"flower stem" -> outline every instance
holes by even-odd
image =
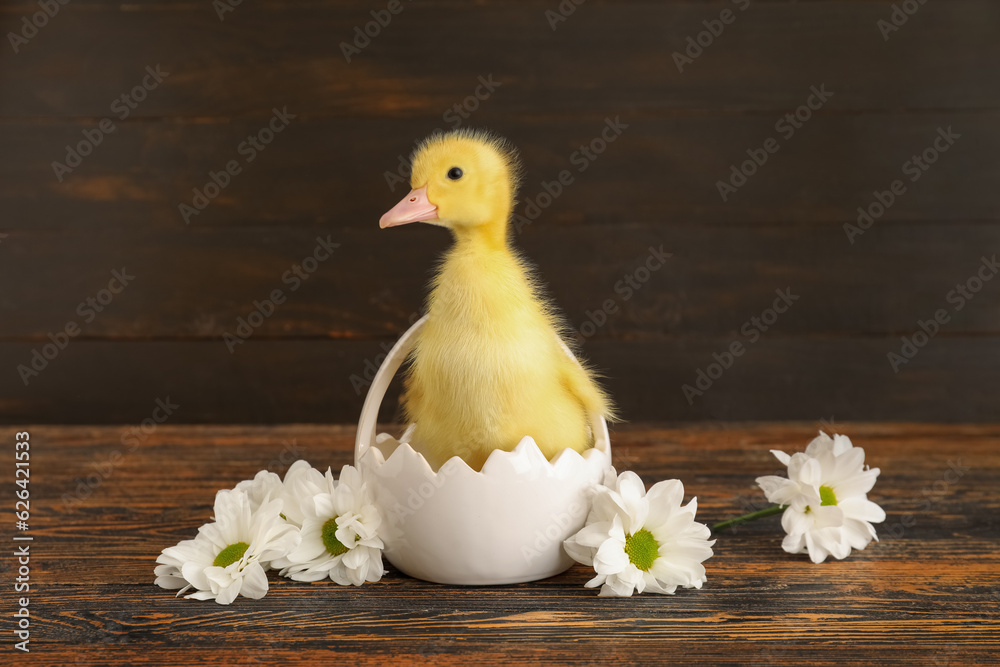
[[[781,513],[788,507],[784,505],[774,505],[774,506],[718,523],[711,527],[712,533],[717,533],[740,524]]]

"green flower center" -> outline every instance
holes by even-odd
[[[837,505],[837,498],[832,488],[825,485],[819,486],[819,493],[821,501],[821,506]]]
[[[651,533],[645,529],[641,529],[635,533],[626,537],[625,551],[629,557],[631,563],[635,565],[639,570],[648,571],[652,566],[658,556],[659,545]]]
[[[212,565],[225,568],[241,559],[249,547],[248,543],[242,542],[237,542],[226,547],[217,555]]]
[[[336,532],[338,528],[336,521],[337,517],[335,516],[325,522],[322,528],[322,541],[327,551],[333,556],[337,556],[347,552],[348,548],[339,541],[336,536]]]

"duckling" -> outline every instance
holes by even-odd
[[[593,445],[588,419],[592,412],[613,418],[613,405],[586,368],[566,355],[557,332],[561,327],[553,309],[543,298],[528,266],[511,247],[508,230],[520,176],[520,161],[514,149],[505,140],[481,131],[458,130],[432,136],[419,145],[412,159],[411,191],[379,220],[382,229],[420,221],[449,228],[455,239],[432,281],[427,306],[428,320],[418,336],[404,380],[403,413],[415,426],[412,439],[435,469],[455,455],[479,471],[493,450],[512,450],[525,435],[530,435],[548,459],[566,447],[580,452]]]

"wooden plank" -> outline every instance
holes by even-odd
[[[384,665],[388,660],[410,665],[467,665],[471,656],[488,664],[535,665],[596,664],[601,660],[630,659],[707,664],[736,664],[730,640],[720,642],[717,634],[675,637],[671,634],[679,624],[663,620],[661,630],[652,638],[644,639],[645,626],[624,617],[618,623],[630,629],[626,635],[609,631],[598,637],[570,634],[575,643],[565,648],[548,640],[559,631],[551,630],[527,646],[512,642],[506,634],[494,640],[470,641],[464,628],[449,627],[426,639],[388,639],[380,634],[371,639],[353,634],[350,641],[336,636],[307,643],[261,638],[235,640],[236,646],[215,643],[186,647],[176,642],[151,651],[114,643],[111,638],[99,644],[85,646],[107,665],[171,665],[210,661],[214,664],[252,664],[313,665],[335,656],[359,665]],[[813,637],[795,633],[798,644],[786,645],[788,633],[822,630],[824,624],[793,616],[775,634],[761,639],[740,639],[740,659],[765,661],[794,660],[811,664],[836,666],[845,662],[877,661],[881,664],[931,663],[946,660],[967,664],[989,659],[991,646],[979,648],[950,643],[951,635],[942,638],[937,632],[925,641],[911,634],[899,637],[900,645],[884,644],[856,646],[846,634],[818,655]],[[74,657],[78,644],[65,644],[55,656],[41,656],[31,664],[61,666]],[[293,612],[277,612],[271,615],[290,623]],[[729,621],[727,617],[709,619],[715,627]],[[127,605],[125,594],[113,598],[121,605]],[[257,616],[246,614],[247,622],[258,622]],[[100,623],[106,614],[98,614],[93,623]],[[899,632],[899,626],[891,623],[888,630]],[[859,632],[859,624],[848,626],[851,631]],[[966,636],[956,633],[955,640],[962,641]],[[943,632],[948,626],[943,624],[936,627]],[[828,626],[835,619],[823,618]],[[320,627],[331,629],[325,622]]]
[[[1000,280],[982,282],[977,272],[989,278],[998,270],[992,259],[1000,243],[1000,224],[878,224],[850,243],[841,225],[732,227],[645,224],[591,225],[569,228],[539,224],[525,228],[517,242],[537,269],[576,334],[588,340],[661,339],[665,337],[711,335],[753,336],[773,327],[783,334],[828,335],[909,334],[942,309],[948,319],[940,330],[947,335],[1000,333]],[[252,320],[255,339],[293,337],[395,340],[419,314],[436,258],[451,243],[446,231],[421,225],[383,232],[373,222],[365,229],[294,227],[282,230],[194,228],[183,232],[143,230],[96,234],[84,231],[10,233],[0,246],[0,283],[7,286],[0,299],[0,338],[45,342],[72,323],[79,327],[79,339],[216,338],[237,334],[241,321]],[[129,284],[116,296],[107,291],[114,273],[124,270]],[[791,304],[786,314],[766,313],[775,303],[786,309],[780,290]]]
[[[82,502],[63,505],[59,497],[95,471],[120,444],[123,427],[47,427],[19,424],[31,432],[33,511],[32,664],[69,665],[82,650],[91,664],[174,664],[209,660],[219,664],[274,662],[305,664],[331,656],[361,663],[466,664],[470,661],[559,664],[626,659],[645,664],[667,660],[732,662],[732,642],[739,642],[741,659],[765,663],[792,660],[831,665],[860,660],[984,663],[999,649],[996,604],[1000,560],[994,547],[1000,465],[1000,425],[858,424],[837,421],[832,427],[866,448],[867,462],[883,471],[870,496],[887,510],[887,522],[879,526],[880,541],[844,560],[817,566],[781,551],[777,519],[759,521],[717,538],[705,588],[664,596],[643,595],[620,601],[600,599],[582,584],[590,577],[582,565],[546,581],[503,587],[449,587],[412,580],[390,568],[383,581],[358,588],[293,582],[271,576],[269,594],[258,602],[240,598],[229,607],[178,599],[151,584],[153,561],[159,550],[191,535],[207,517],[214,492],[269,466],[294,442],[301,447],[292,456],[338,467],[351,459],[353,428],[340,426],[226,427],[158,426]],[[710,522],[741,512],[746,503],[758,501],[753,479],[778,467],[768,449],[801,450],[820,424],[722,424],[672,427],[633,426],[616,429],[612,439],[616,466],[637,471],[648,485],[673,476],[685,482],[686,497],[699,496],[698,520]],[[1,480],[0,494],[11,495],[11,481]],[[913,524],[899,531],[905,516],[916,515]],[[4,428],[0,438],[11,442],[13,429]],[[292,457],[273,467],[281,473]]]
[[[994,185],[1000,178],[1000,167],[994,157],[1000,150],[1000,112],[818,114],[786,141],[774,126],[783,113],[635,120],[623,106],[611,116],[629,126],[592,161],[579,149],[590,144],[600,149],[607,126],[603,119],[544,121],[484,116],[475,120],[510,138],[522,151],[527,170],[517,213],[540,224],[703,223],[856,222],[859,207],[872,208],[878,224],[888,221],[947,221],[996,220],[999,212]],[[428,120],[294,119],[262,151],[250,150],[245,140],[266,126],[266,121],[246,119],[210,123],[160,122],[124,123],[59,183],[51,163],[66,161],[67,146],[83,140],[82,131],[95,123],[8,123],[0,137],[0,153],[9,157],[0,167],[0,204],[5,207],[4,231],[19,229],[183,228],[217,226],[334,226],[370,229],[379,216],[407,192],[399,159],[436,126]],[[239,170],[226,187],[196,215],[183,215],[179,206],[194,204],[196,194],[232,161]],[[752,175],[744,182],[731,174],[754,154],[760,156],[769,138],[780,146],[759,169],[752,162],[744,170]],[[896,179],[905,189],[880,217],[874,192],[888,191]],[[544,184],[554,182],[564,170],[572,180],[550,205]],[[936,162],[923,171],[910,162],[928,148]],[[949,146],[938,135],[950,128],[960,136]],[[744,183],[723,196],[719,182]],[[948,151],[934,155],[934,141]],[[302,109],[289,105],[288,112],[302,114]]]
[[[476,91],[479,76],[493,75],[502,85],[490,103],[501,114],[644,114],[705,108],[784,109],[801,105],[811,85],[825,83],[838,93],[829,104],[836,109],[892,109],[997,108],[1000,93],[987,74],[1000,62],[1000,45],[995,38],[996,4],[985,0],[956,0],[926,5],[886,42],[877,22],[891,18],[892,2],[619,3],[589,3],[553,30],[546,15],[559,4],[541,0],[517,3],[480,2],[473,8],[462,2],[403,3],[403,10],[348,64],[339,44],[355,39],[355,29],[372,20],[368,3],[242,3],[221,22],[211,3],[69,4],[15,55],[8,49],[0,83],[6,93],[0,101],[0,116],[105,116],[112,101],[142,81],[145,66],[161,63],[171,77],[134,112],[141,117],[267,115],[274,104],[285,104],[311,116],[410,116],[440,123],[446,111]],[[683,51],[727,7],[734,18],[696,60],[679,72],[672,53]],[[34,3],[20,2],[2,11],[3,33],[20,28],[22,17],[39,10]],[[66,58],[83,50],[92,55],[86,59]]]
[[[591,341],[582,351],[608,378],[603,382],[622,409],[624,419],[632,421],[813,419],[825,416],[855,420],[990,421],[998,408],[992,386],[1000,367],[995,338],[940,335],[918,350],[914,358],[894,372],[886,355],[902,351],[898,336],[873,336],[860,338],[763,336],[725,369],[715,367],[717,354],[723,359],[736,337],[679,338],[662,341]],[[180,405],[171,419],[180,423],[271,423],[339,421],[356,421],[373,371],[386,349],[376,341],[256,341],[252,339],[230,354],[222,341],[184,342],[132,342],[74,341],[25,386],[16,367],[31,363],[33,343],[0,343],[0,422],[108,423],[137,422],[150,416],[159,397]],[[397,417],[397,391],[392,388],[382,406],[382,418],[389,421]],[[701,395],[685,393],[684,384],[698,389],[699,371],[716,376]]]
[[[217,488],[229,488],[263,468],[282,474],[293,461],[304,458],[323,470],[329,465],[336,471],[353,460],[354,427],[337,425],[300,425],[273,427],[179,426],[167,423],[147,434],[134,434],[135,426],[79,427],[70,432],[60,427],[31,427],[32,438],[42,444],[34,463],[46,473],[34,488],[34,534],[50,546],[50,556],[34,570],[48,582],[139,585],[148,582],[148,570],[142,562],[145,552],[159,552],[158,544],[182,539],[211,517],[211,505]],[[908,532],[884,535],[880,548],[890,550],[885,556],[899,562],[921,550],[937,556],[951,549],[951,534],[939,528],[944,526],[986,537],[991,527],[985,517],[1000,501],[988,493],[991,470],[987,465],[999,436],[995,425],[946,426],[930,424],[911,431],[906,454],[894,449],[899,427],[836,422],[811,425],[717,425],[656,428],[646,425],[622,425],[613,429],[615,464],[621,469],[634,469],[649,481],[673,476],[691,480],[700,475],[708,449],[721,463],[712,476],[716,486],[690,488],[707,520],[721,521],[743,510],[733,504],[764,501],[752,483],[756,475],[771,474],[778,465],[768,451],[775,446],[801,450],[818,428],[843,430],[868,450],[871,464],[889,469],[906,468],[912,494],[896,486],[891,505],[899,516],[917,511],[927,497],[944,495],[933,486],[949,468],[940,451],[940,439],[946,434],[956,446],[952,461],[962,472],[960,483],[948,490],[948,508],[937,508],[934,525],[918,522]],[[78,523],[85,523],[90,532],[115,533],[119,537],[81,552],[70,549],[74,542],[88,538]],[[114,578],[93,564],[118,555],[133,558],[136,564]],[[765,559],[774,544],[740,545]],[[755,526],[741,527],[735,535],[764,533]],[[398,426],[382,425],[382,430],[398,433]],[[151,461],[156,461],[156,475],[151,475]],[[76,523],[57,520],[71,515]],[[202,465],[190,466],[194,458]]]

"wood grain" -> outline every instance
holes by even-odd
[[[1000,359],[992,337],[938,335],[895,373],[886,356],[901,349],[900,337],[764,337],[750,346],[700,395],[685,396],[684,385],[697,388],[700,371],[719,375],[715,355],[723,355],[738,337],[707,337],[646,341],[592,341],[583,345],[583,354],[605,377],[602,381],[628,421],[673,420],[745,420],[794,419],[803,414],[857,420],[904,419],[916,411],[925,420],[987,422],[996,419],[996,394],[990,388],[1000,372]],[[336,340],[250,340],[230,354],[223,341],[75,341],[25,386],[15,368],[30,361],[38,343],[0,343],[0,407],[0,423],[138,422],[150,415],[156,399],[169,397],[181,406],[173,418],[179,423],[263,423],[316,422],[326,417],[353,423],[358,419],[369,381],[391,342]],[[396,417],[399,386],[393,386],[381,406],[384,420]]]
[[[679,224],[856,223],[860,206],[867,207],[898,178],[907,189],[875,223],[996,221],[1000,210],[993,185],[1000,177],[998,164],[1000,111],[841,114],[821,111],[786,140],[774,127],[789,109],[769,113],[637,119],[625,104],[597,118],[547,121],[484,110],[470,126],[487,127],[509,138],[521,151],[527,170],[516,213],[534,221],[531,226],[642,223],[668,227]],[[0,135],[0,202],[7,211],[3,228],[41,230],[169,229],[180,235],[192,229],[207,227],[287,229],[291,227],[370,228],[408,189],[399,166],[417,142],[439,127],[432,118],[393,120],[374,118],[310,119],[301,108],[288,105],[288,112],[299,116],[250,161],[238,148],[267,125],[267,118],[120,123],[75,170],[58,181],[51,163],[67,161],[67,145],[77,145],[98,121],[65,124],[11,121]],[[760,151],[769,138],[780,146],[759,169],[751,163],[747,182],[723,200],[717,182],[730,180],[733,167],[751,159],[746,151]],[[185,219],[180,211],[232,160],[241,170],[201,212]],[[934,144],[940,129],[961,135],[915,182],[903,166]],[[628,127],[592,161],[579,151],[607,130],[605,118],[618,118]],[[565,170],[573,180],[549,205],[544,187]],[[542,204],[537,212],[528,209],[528,201]]]
[[[403,5],[404,10],[348,64],[339,45],[354,38],[354,29],[371,20],[370,11],[386,6],[359,2],[275,2],[241,5],[221,22],[210,3],[137,2],[122,8],[116,3],[72,3],[15,57],[16,66],[4,67],[0,84],[11,92],[0,100],[0,116],[102,117],[113,99],[137,84],[145,66],[161,62],[172,77],[135,112],[142,117],[268,116],[273,104],[285,104],[314,116],[421,117],[440,122],[445,111],[475,91],[478,76],[492,74],[503,83],[494,101],[506,115],[603,115],[627,109],[642,115],[696,109],[785,109],[801,105],[811,86],[825,82],[838,93],[830,103],[835,109],[991,109],[1000,105],[1000,89],[983,83],[983,72],[1000,63],[1000,45],[995,38],[996,4],[987,0],[960,0],[922,5],[919,14],[886,42],[876,23],[892,15],[891,0],[788,3],[763,0],[738,10],[745,3],[649,2],[590,3],[552,30],[545,14],[559,5],[543,0],[513,3],[479,2],[474,7],[455,1]],[[695,62],[679,72],[672,57],[728,6],[736,17]],[[8,7],[0,14],[5,34],[38,7],[25,1]],[[66,60],[65,54],[84,50],[91,54],[87,59]]]
[[[753,228],[623,223],[577,227],[571,235],[550,226],[527,227],[516,240],[573,330],[591,340],[737,335],[746,321],[773,306],[779,289],[793,299],[787,312],[764,328],[787,334],[835,335],[909,333],[940,309],[947,310],[946,335],[1000,333],[1000,280],[979,281],[978,270],[990,277],[1000,239],[1000,224],[917,224],[876,226],[850,243],[841,225],[830,224],[808,228],[780,225]],[[396,340],[421,310],[435,264],[452,240],[445,231],[425,225],[382,231],[373,223],[368,229],[306,228],[264,233],[255,229],[193,229],[183,233],[142,230],[109,233],[95,244],[89,232],[69,231],[58,234],[10,233],[2,248],[9,256],[0,266],[0,283],[17,286],[3,295],[2,308],[18,316],[0,320],[0,338],[49,342],[47,334],[63,330],[70,320],[80,325],[79,339],[221,339],[279,289],[281,303],[254,330],[254,339],[329,338]],[[106,306],[88,304],[123,267],[134,280]],[[973,276],[978,292],[957,292]],[[91,251],[81,257],[78,248],[91,243]]]
[[[357,588],[291,582],[272,576],[270,593],[259,602],[240,598],[229,607],[178,599],[150,583],[158,550],[191,536],[210,515],[213,494],[266,467],[281,473],[297,457],[336,468],[351,461],[354,429],[345,426],[209,427],[161,425],[133,448],[121,442],[129,427],[28,427],[32,444],[32,653],[19,663],[38,665],[95,664],[162,665],[209,661],[221,664],[310,664],[322,657],[373,665],[394,661],[427,664],[490,663],[603,664],[609,661],[771,664],[792,661],[826,664],[866,661],[935,664],[984,664],[998,650],[1000,566],[995,548],[1000,478],[1000,425],[833,424],[867,452],[866,462],[883,470],[871,497],[887,511],[879,542],[845,560],[813,565],[806,558],[781,552],[778,519],[763,520],[718,538],[705,587],[664,597],[645,595],[625,600],[601,599],[582,585],[590,577],[582,566],[542,582],[500,587],[449,587],[412,580],[391,569],[381,582]],[[767,449],[801,450],[821,424],[625,426],[611,435],[616,466],[637,471],[648,484],[671,477],[683,480],[687,497],[698,495],[700,520],[714,523],[763,501],[752,480],[779,467]],[[10,558],[3,558],[0,573],[10,576]],[[0,493],[9,498],[14,487],[4,480]],[[0,437],[12,443],[13,429],[4,428]],[[117,465],[106,464],[117,450]]]

